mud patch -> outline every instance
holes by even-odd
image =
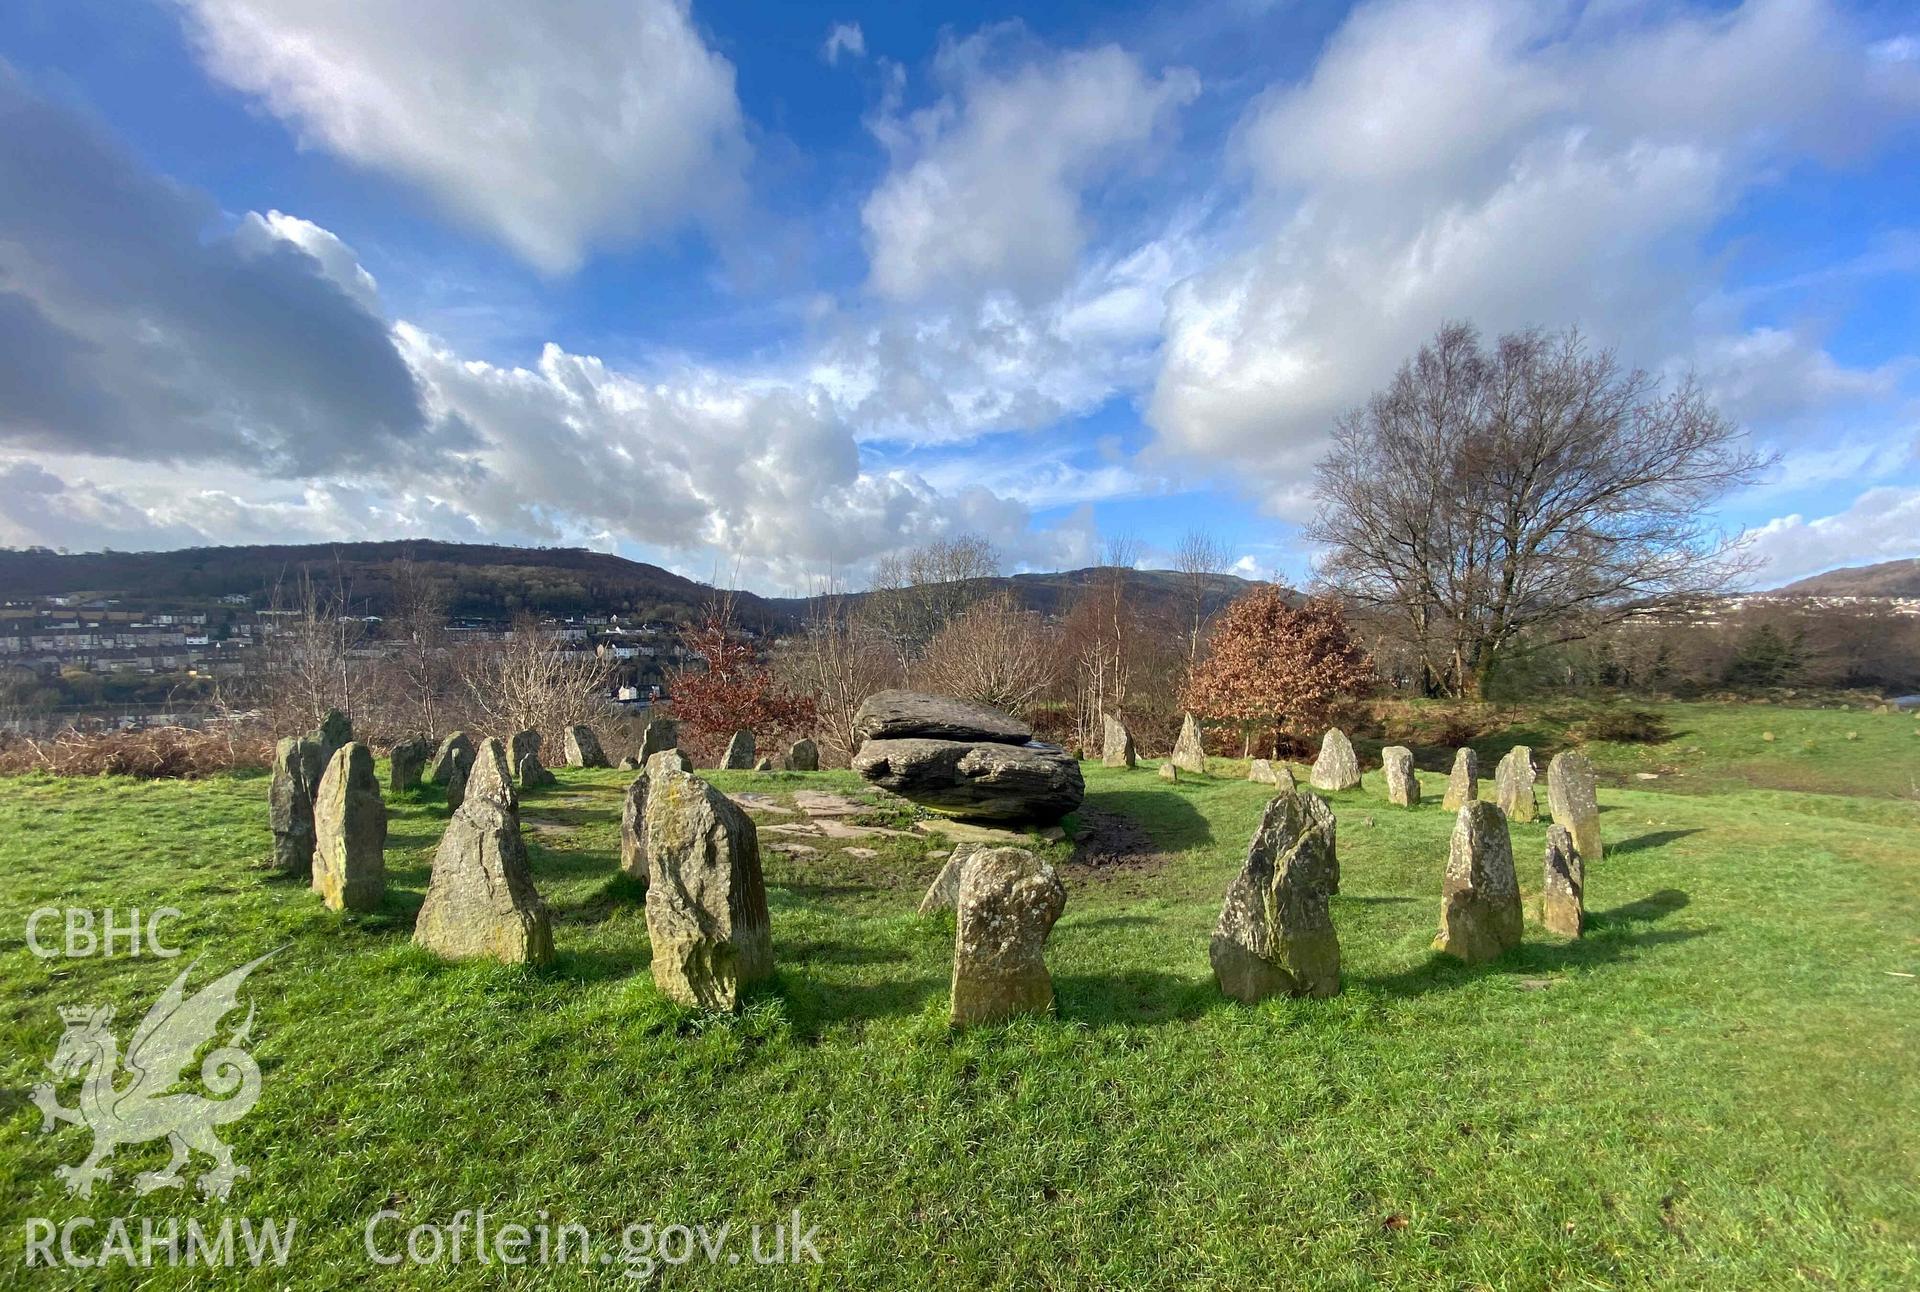
[[[1131,817],[1083,805],[1074,813],[1079,830],[1074,849],[1064,865],[1069,872],[1085,876],[1114,877],[1156,873],[1166,866],[1171,857],[1158,847],[1145,827]]]

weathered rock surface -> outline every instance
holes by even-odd
[[[1251,841],[1241,872],[1229,886],[1209,949],[1214,975],[1224,995],[1252,1004],[1273,995],[1332,997],[1340,991],[1340,951],[1328,904],[1339,887],[1334,815],[1324,800],[1311,794],[1284,791],[1270,802]]]
[[[1103,741],[1102,760],[1104,766],[1116,768],[1132,768],[1136,766],[1136,752],[1133,739],[1127,727],[1111,714],[1103,714]]]
[[[1584,864],[1594,864],[1603,858],[1594,768],[1584,754],[1571,750],[1555,755],[1548,765],[1548,798],[1553,821],[1567,829]]]
[[[752,731],[739,730],[734,732],[726,749],[720,765],[722,769],[737,770],[748,770],[754,767],[756,759],[756,742]]]
[[[645,831],[645,820],[650,778],[648,772],[642,771],[629,785],[623,797],[620,838],[620,867],[623,873],[646,884],[649,878],[649,863]]]
[[[1442,803],[1443,810],[1454,811],[1478,799],[1478,766],[1477,753],[1472,748],[1464,747],[1457,750]]]
[[[1451,840],[1444,881],[1441,927],[1433,948],[1474,964],[1492,960],[1521,942],[1523,918],[1506,817],[1494,803],[1475,801],[1460,808]]]
[[[533,883],[517,814],[517,799],[507,770],[505,753],[496,739],[485,741],[468,781],[463,804],[450,821],[437,850],[426,895],[415,923],[414,943],[448,959],[491,958],[507,963],[546,963],[554,952],[550,915]]]
[[[1280,786],[1291,789],[1295,787],[1291,769],[1286,763],[1262,758],[1250,759],[1248,777],[1249,781]]]
[[[771,758],[767,756],[762,756],[755,763],[753,769],[758,772],[771,772],[775,770],[774,764]]]
[[[420,784],[428,759],[435,754],[435,746],[424,738],[415,738],[395,744],[390,751],[389,791],[396,794],[417,788]]]
[[[954,846],[941,870],[927,890],[918,908],[918,915],[925,916],[943,910],[955,910],[957,903],[961,876],[965,863],[983,846],[977,843],[959,843]]]
[[[1170,758],[1162,761],[1157,770],[1158,779],[1171,783],[1177,783],[1179,779],[1179,770],[1177,766]]]
[[[678,724],[676,720],[667,718],[654,718],[647,723],[635,758],[642,767],[655,754],[678,746]]]
[[[694,771],[692,760],[685,752],[677,747],[672,747],[658,752],[649,758],[644,769],[650,775],[656,775],[665,770],[689,773]]]
[[[645,827],[650,874],[645,912],[653,950],[652,971],[656,983],[671,1000],[700,1008],[730,1010],[738,1006],[743,985],[772,974],[773,960],[769,919],[756,827],[743,810],[696,776],[660,765],[659,773],[649,772]]]
[[[1361,769],[1354,749],[1345,732],[1337,728],[1331,728],[1324,734],[1321,749],[1310,773],[1310,783],[1314,788],[1331,792],[1357,788],[1361,785]]]
[[[610,766],[596,732],[589,725],[575,724],[567,728],[564,735],[563,752],[567,766],[586,768],[604,768]]]
[[[506,753],[509,767],[516,782],[521,780],[520,766],[523,759],[530,756],[537,757],[542,745],[542,737],[537,730],[528,729],[513,733],[506,743]]]
[[[542,764],[537,749],[525,752],[519,760],[517,770],[518,774],[517,778],[521,788],[535,788],[557,784],[557,778]]]
[[[963,817],[993,820],[1027,820],[1052,823],[1078,806],[1084,797],[1084,782],[1077,761],[1059,747],[1036,742],[1024,745],[914,738],[867,740],[853,760],[853,767],[865,780],[924,806]]]
[[[961,871],[956,899],[956,932],[950,1021],[956,1026],[1001,1022],[1017,1015],[1049,1012],[1053,1003],[1053,987],[1044,959],[1044,942],[1066,905],[1066,892],[1052,866],[1025,849],[983,849],[969,856]]]
[[[364,744],[349,743],[336,751],[324,774],[314,806],[315,849],[312,867],[312,885],[330,909],[366,912],[378,908],[385,894],[384,846],[387,832],[386,813],[375,774],[373,754]]]
[[[1399,806],[1414,807],[1421,801],[1421,787],[1415,771],[1413,753],[1406,747],[1394,746],[1382,749],[1383,770],[1389,802]]]
[[[812,739],[801,739],[791,745],[784,761],[787,770],[798,772],[813,772],[819,770],[819,757],[817,744]]]
[[[905,690],[884,690],[868,696],[855,714],[854,735],[859,741],[919,738],[966,742],[984,742],[1024,745],[1034,738],[1031,728],[999,710],[955,698]]]
[[[455,731],[445,737],[434,753],[428,767],[426,778],[434,784],[447,784],[452,778],[456,767],[463,764],[470,766],[475,745],[465,731]]]
[[[1201,729],[1197,719],[1192,713],[1186,713],[1173,752],[1169,761],[1180,770],[1203,776],[1206,772],[1204,745]]]
[[[1549,826],[1547,834],[1542,895],[1542,923],[1551,932],[1574,939],[1582,935],[1584,919],[1584,865],[1570,833],[1563,825]]]
[[[1495,801],[1510,821],[1529,822],[1537,819],[1536,773],[1530,747],[1515,746],[1497,763],[1495,777]]]
[[[464,800],[466,783],[470,772],[470,765],[465,762],[455,763],[453,772],[446,786],[446,803],[449,811],[456,811]]]
[[[324,771],[338,750],[353,741],[352,723],[340,709],[330,709],[323,717],[312,737],[320,749],[320,764]]]
[[[309,738],[289,737],[277,741],[269,789],[270,826],[274,837],[274,859],[276,868],[287,874],[311,878],[315,845],[314,799],[316,787],[308,782],[317,751]]]

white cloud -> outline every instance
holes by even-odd
[[[935,69],[945,91],[933,105],[904,115],[891,104],[870,123],[891,154],[892,168],[863,206],[873,289],[886,299],[911,300],[939,290],[1007,289],[1028,302],[1042,299],[1069,281],[1090,235],[1082,199],[1088,188],[1143,153],[1178,108],[1198,94],[1198,79],[1184,68],[1151,77],[1133,56],[1114,46],[1045,57],[1018,56],[1008,65],[1000,49],[1019,33],[999,29],[944,47]]]
[[[378,287],[373,275],[362,266],[352,248],[330,231],[305,219],[270,210],[266,215],[248,212],[235,234],[236,243],[244,250],[254,253],[269,249],[277,242],[292,244],[314,260],[323,274],[368,313],[377,316],[381,311]]]
[[[545,272],[575,269],[590,248],[654,236],[692,219],[718,216],[739,199],[748,147],[731,64],[704,44],[684,0],[550,0],[535,7],[424,0],[401,4],[340,4],[325,0],[182,0],[200,57],[211,75],[258,100],[309,144],[424,189],[455,215],[496,237]]]
[[[863,31],[857,22],[835,23],[831,28],[821,50],[821,56],[830,65],[836,65],[842,53],[854,59],[865,58],[866,49]]]
[[[1751,551],[1762,562],[1753,580],[1757,587],[1772,587],[1830,569],[1920,556],[1920,487],[1881,486],[1864,491],[1845,511],[1811,519],[1799,514],[1784,515],[1747,532]]]

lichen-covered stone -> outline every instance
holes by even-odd
[[[962,867],[956,899],[956,931],[950,1019],[954,1026],[997,1023],[1018,1015],[1049,1012],[1053,1004],[1053,987],[1044,959],[1044,942],[1065,907],[1066,892],[1052,866],[1025,849],[999,848],[975,851]]]
[[[1250,1004],[1274,995],[1328,997],[1340,991],[1340,951],[1328,904],[1339,887],[1334,815],[1323,799],[1291,791],[1278,794],[1269,804],[1252,839],[1241,871],[1229,887],[1208,951],[1216,980],[1225,995]]]
[[[643,767],[654,754],[677,747],[678,741],[678,722],[669,718],[654,718],[649,721],[644,730],[641,743],[635,757],[638,764]]]
[[[1421,799],[1421,785],[1415,772],[1413,754],[1407,747],[1393,746],[1382,749],[1383,772],[1389,803],[1407,807],[1417,807]]]
[[[495,739],[485,741],[468,778],[464,803],[451,819],[437,850],[426,895],[415,923],[414,943],[448,959],[491,958],[507,963],[546,963],[554,953],[550,914],[533,884],[517,812],[517,799],[507,769],[505,751]]]
[[[1496,804],[1475,801],[1460,808],[1451,840],[1444,881],[1441,927],[1433,948],[1474,964],[1494,959],[1522,941],[1523,917],[1507,820]]]
[[[470,767],[473,756],[474,744],[465,731],[454,731],[446,736],[435,751],[429,763],[425,778],[430,782],[443,785],[448,784],[453,777],[456,768],[464,765]]]
[[[955,845],[941,870],[927,890],[918,908],[918,914],[924,916],[943,910],[952,910],[956,908],[961,877],[965,863],[984,846],[978,843],[961,843]]]
[[[386,813],[376,777],[372,752],[363,744],[349,743],[337,751],[327,766],[314,806],[315,844],[311,883],[330,909],[365,912],[379,908],[385,887],[384,850],[387,828]]]
[[[742,986],[772,974],[773,960],[769,919],[756,828],[744,811],[698,777],[650,762],[645,824],[650,875],[646,904],[647,923],[653,951],[652,974],[662,992],[677,1003],[708,1009],[737,1009]]]
[[[885,690],[868,695],[855,714],[853,734],[858,741],[918,738],[1024,745],[1033,739],[1032,728],[1005,713],[987,706],[940,695],[902,690]]]
[[[1158,778],[1169,783],[1177,783],[1179,779],[1179,770],[1177,766],[1170,758],[1162,761],[1157,770]]]
[[[1103,745],[1102,754],[1103,765],[1112,768],[1132,768],[1136,766],[1136,752],[1133,739],[1127,727],[1111,714],[1104,714],[1102,722]]]
[[[1457,750],[1442,802],[1443,810],[1454,811],[1478,799],[1478,761],[1476,751],[1469,747],[1464,747]]]
[[[419,786],[428,760],[435,752],[434,744],[424,738],[415,738],[397,743],[391,749],[389,755],[390,767],[389,790],[396,794],[413,790]]]
[[[1530,747],[1519,745],[1509,750],[1496,766],[1495,781],[1495,802],[1512,822],[1531,822],[1537,819],[1536,773]]]
[[[536,749],[524,753],[518,764],[518,781],[521,788],[535,788],[557,784],[557,779],[552,772],[545,768]]]
[[[542,746],[542,737],[537,730],[527,729],[513,733],[506,743],[506,755],[509,768],[515,781],[524,784],[521,775],[521,761],[530,756],[537,758]]]
[[[1037,742],[1025,745],[921,739],[867,740],[853,760],[853,769],[869,782],[927,807],[963,818],[1053,823],[1079,806],[1084,796],[1084,781],[1077,761],[1063,749]]]
[[[646,884],[649,877],[649,864],[645,831],[646,806],[650,781],[648,773],[643,770],[629,785],[623,798],[620,839],[620,867],[623,873]]]
[[[734,732],[726,749],[721,765],[721,769],[738,770],[747,770],[754,767],[756,759],[756,744],[753,732],[742,729]]]
[[[649,757],[643,770],[650,775],[656,775],[665,770],[689,773],[694,771],[692,760],[685,752],[677,747],[670,747],[655,753]]]
[[[1567,829],[1584,864],[1598,863],[1603,856],[1594,769],[1584,754],[1571,749],[1555,755],[1548,765],[1548,798],[1553,821]]]
[[[1285,764],[1262,758],[1250,759],[1248,777],[1249,781],[1266,784],[1282,785],[1282,771],[1286,772],[1287,779],[1291,782],[1291,770]]]
[[[1357,756],[1349,739],[1338,727],[1329,729],[1324,735],[1321,750],[1310,772],[1310,783],[1314,788],[1331,792],[1357,788],[1361,785],[1361,772]]]
[[[563,752],[566,764],[571,767],[590,768],[604,768],[610,765],[596,733],[589,725],[575,724],[566,728],[563,743]]]
[[[1551,932],[1568,937],[1581,937],[1584,920],[1584,866],[1570,833],[1564,826],[1549,826],[1547,834],[1542,895],[1542,923]]]
[[[798,772],[814,772],[819,770],[819,757],[817,744],[812,739],[802,739],[792,743],[784,760],[786,770]]]
[[[753,769],[758,772],[771,772],[775,770],[773,762],[771,758],[766,756],[762,756],[755,763]]]
[[[308,738],[288,737],[277,741],[269,790],[270,827],[274,837],[274,860],[277,869],[289,875],[311,878],[316,838],[314,814],[315,787],[308,780],[316,751]]]
[[[1206,770],[1204,744],[1201,728],[1194,714],[1186,713],[1170,761],[1177,769],[1204,776]]]
[[[340,709],[330,709],[323,717],[316,730],[311,737],[319,747],[321,768],[327,767],[338,750],[354,740],[351,720]]]

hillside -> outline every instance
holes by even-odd
[[[1920,558],[1909,558],[1865,566],[1840,569],[1802,579],[1775,590],[1772,595],[1892,597],[1920,597]]]

